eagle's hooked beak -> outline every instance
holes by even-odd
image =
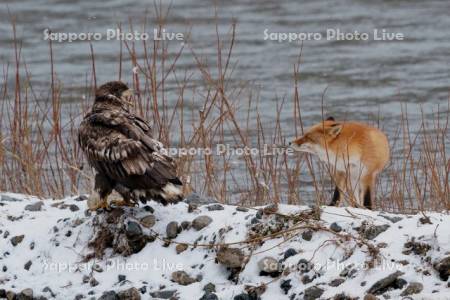
[[[134,105],[135,104],[131,101],[134,94],[135,94],[133,90],[129,89],[122,92],[120,100],[126,104],[127,104],[133,107]]]

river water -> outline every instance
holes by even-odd
[[[272,0],[250,1],[217,1],[215,7],[212,1],[174,0],[161,3],[164,11],[171,6],[164,28],[169,32],[190,33],[189,46],[211,62],[213,73],[216,54],[216,23],[221,37],[228,39],[232,22],[236,22],[236,40],[232,57],[233,66],[232,83],[246,82],[257,91],[264,120],[274,120],[276,101],[284,98],[291,99],[293,91],[293,66],[302,48],[300,71],[300,90],[305,126],[318,121],[322,113],[321,102],[324,98],[324,111],[339,118],[373,121],[381,117],[385,130],[392,136],[398,128],[402,105],[407,105],[411,127],[419,127],[422,107],[430,118],[438,109],[448,108],[450,74],[450,32],[450,1],[276,1]],[[145,0],[87,1],[25,0],[0,3],[0,61],[4,73],[8,63],[11,69],[14,62],[11,22],[15,20],[18,39],[21,43],[21,51],[37,93],[47,96],[50,77],[49,42],[45,40],[45,30],[50,29],[55,33],[98,33],[102,38],[91,42],[95,53],[97,82],[102,82],[117,78],[120,41],[106,39],[108,29],[114,30],[120,22],[126,29],[131,21],[139,32],[147,32],[152,36],[156,15],[154,2]],[[53,41],[55,71],[64,88],[63,98],[66,102],[77,103],[92,71],[89,43],[85,41],[61,42]],[[178,74],[198,68],[190,51],[185,51],[177,63]],[[315,34],[316,39],[300,41],[277,41],[280,33]],[[176,80],[171,75],[167,82],[169,105],[176,100]],[[182,41],[170,41],[168,51],[173,56],[183,46]],[[292,128],[292,111],[287,111],[282,117],[282,126]],[[123,70],[125,79],[130,76],[132,67],[126,54]],[[351,35],[339,39],[326,34],[337,31]],[[389,39],[394,34],[403,38]],[[356,32],[362,34],[357,41]],[[15,78],[10,76],[11,85]],[[142,27],[147,18],[146,28]],[[192,80],[201,80],[200,76]]]

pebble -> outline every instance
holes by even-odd
[[[211,205],[210,205],[206,207],[208,211],[215,211],[224,210],[224,207],[222,205],[218,204],[213,204]]]
[[[133,221],[130,221],[127,223],[126,232],[127,237],[132,238],[141,236],[143,232],[142,233],[142,229],[139,224]]]
[[[217,253],[216,258],[218,262],[227,267],[232,268],[239,268],[242,266],[245,256],[241,249],[235,248],[229,248],[225,247],[220,249]]]
[[[306,241],[311,241],[313,234],[314,233],[310,230],[306,230],[308,231],[304,231],[302,234],[302,239]]]
[[[287,295],[289,291],[292,287],[291,283],[291,279],[287,279],[289,280],[281,280],[280,288],[283,290],[284,294],[286,294]]]
[[[448,256],[435,263],[434,266],[435,270],[438,272],[441,279],[441,280],[446,281],[449,279],[450,275],[450,256]]]
[[[154,215],[150,214],[145,216],[140,219],[140,223],[146,228],[150,228],[154,226],[156,222],[156,219]]]
[[[118,281],[121,282],[126,280],[126,275],[119,274],[118,277]]]
[[[20,236],[15,236],[10,239],[11,242],[13,246],[17,246],[18,244],[22,242],[25,236],[23,235],[18,235]]]
[[[290,248],[286,250],[284,254],[284,258],[285,260],[290,257],[293,256],[294,256],[298,253],[297,252],[295,249],[291,248]]]
[[[23,290],[18,294],[16,299],[19,300],[32,300],[33,298],[33,290],[30,288],[28,288]]]
[[[28,271],[30,268],[32,264],[32,261],[30,260],[24,265],[24,269]]]
[[[332,280],[329,284],[329,286],[336,287],[340,285],[344,282],[345,282],[345,279],[341,278],[339,278]]]
[[[319,299],[324,292],[324,290],[316,286],[314,286],[307,288],[304,292],[304,300],[312,300]]]
[[[268,256],[263,258],[258,261],[258,267],[260,271],[264,272],[269,274],[279,272],[281,268],[280,264],[278,262],[275,258]]]
[[[186,244],[177,244],[176,249],[177,254],[179,254],[185,251],[188,247],[188,245]]]
[[[189,285],[197,281],[195,278],[193,278],[188,274],[184,271],[176,271],[172,273],[171,277],[172,281],[184,286]]]
[[[136,288],[133,287],[126,290],[120,291],[117,295],[119,300],[140,300],[141,298],[141,296],[139,292]]]
[[[367,293],[377,295],[377,294],[381,294],[390,286],[396,282],[397,278],[405,274],[401,271],[397,271],[376,282],[368,289]]]
[[[119,300],[119,298],[116,292],[112,291],[107,291],[103,293],[101,297],[98,298],[98,300]]]
[[[37,201],[39,202],[34,202],[36,203],[26,205],[24,209],[28,211],[41,211],[44,204],[42,201]]]
[[[210,224],[211,224],[213,220],[212,219],[211,217],[204,215],[203,215],[195,218],[192,223],[192,227],[198,231],[204,228]]]
[[[179,226],[178,227],[178,222],[174,221],[173,221],[169,223],[168,223],[166,228],[166,232],[167,238],[171,239],[176,238],[178,234],[178,230]]]
[[[184,230],[188,230],[191,226],[191,222],[187,221],[183,221],[181,224],[181,228]]]
[[[236,211],[244,212],[248,212],[250,210],[247,208],[238,206],[237,208],[236,206]]]
[[[410,282],[403,292],[399,295],[402,296],[407,296],[420,293],[423,289],[423,284],[418,282]]]
[[[97,286],[99,283],[94,277],[92,277],[89,282],[90,286],[93,287]]]
[[[199,300],[219,300],[219,299],[215,293],[208,293],[210,294],[205,293]]]
[[[189,204],[203,205],[216,203],[218,202],[215,198],[211,197],[204,197],[194,192],[187,196],[185,200],[183,201]]]
[[[340,226],[335,222],[334,222],[330,225],[330,229],[335,232],[338,233],[342,231],[342,227]]]
[[[150,295],[151,297],[161,299],[169,299],[173,297],[177,292],[177,290],[163,290],[159,291],[151,292]]]
[[[74,204],[72,204],[69,206],[69,210],[73,212],[78,211],[80,210],[78,206]]]
[[[207,284],[203,287],[203,291],[208,294],[208,293],[212,293],[216,292],[216,288],[214,284],[213,283],[209,283]]]

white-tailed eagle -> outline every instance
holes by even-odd
[[[182,183],[176,173],[176,165],[174,160],[166,155],[160,142],[152,138],[151,129],[148,123],[141,118],[130,112],[128,108],[132,99],[132,94],[127,85],[119,81],[113,81],[100,86],[96,91],[94,103],[91,110],[84,118],[80,125],[78,134],[79,144],[86,157],[89,165],[96,170],[94,192],[87,201],[90,209],[104,208],[108,206],[107,197],[114,189],[122,196],[125,204],[134,204],[152,199],[164,204],[177,202],[182,200]]]

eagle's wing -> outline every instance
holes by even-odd
[[[80,125],[79,134],[79,142],[80,146],[87,156],[89,163],[97,169],[102,171],[111,178],[115,180],[124,180],[133,175],[141,175],[147,178],[150,183],[164,186],[168,182],[181,185],[176,173],[176,165],[173,159],[166,155],[163,151],[161,143],[151,137],[151,133],[150,126],[143,120],[136,116],[120,111],[109,110],[101,112],[95,112],[87,115]]]

